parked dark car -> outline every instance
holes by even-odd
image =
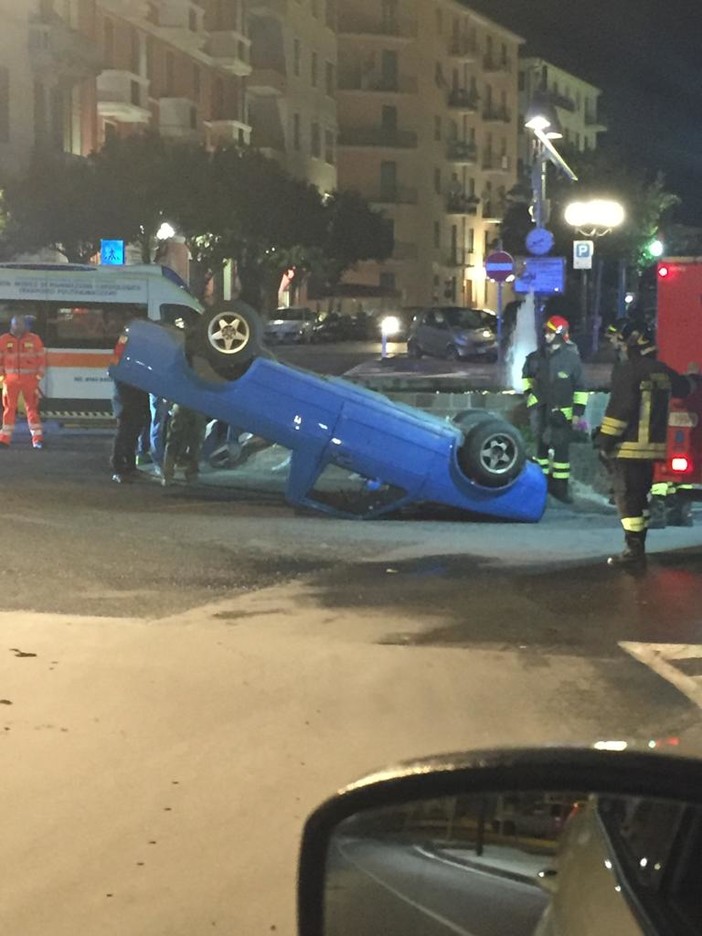
[[[408,339],[408,354],[416,358],[425,355],[454,360],[486,359],[495,360],[497,356],[497,323],[495,314],[486,310],[453,306],[436,306],[421,310],[415,316],[412,322]]]

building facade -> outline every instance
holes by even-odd
[[[583,79],[538,57],[523,57],[519,63],[519,103],[522,119],[531,102],[536,98],[544,99],[554,106],[563,132],[562,144],[579,152],[586,152],[597,148],[599,135],[608,129],[599,117],[599,101],[601,90]],[[530,163],[530,135],[524,131],[524,120],[520,119],[518,126],[519,132],[519,154],[520,166],[525,171]]]
[[[504,213],[506,194],[516,181],[519,37],[453,0],[346,0],[338,15],[339,87],[337,96],[339,125],[339,187],[357,190],[386,213],[393,226],[396,252],[386,264],[363,264],[349,279],[371,286],[405,306],[438,302],[495,306],[494,286],[484,279],[484,258],[498,238],[498,225]]]

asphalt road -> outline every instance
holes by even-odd
[[[680,739],[678,750],[701,754],[702,619],[699,600],[702,569],[702,525],[652,534],[652,560],[644,576],[608,570],[603,558],[621,543],[615,516],[600,500],[582,500],[572,508],[551,507],[539,525],[477,523],[453,514],[419,511],[385,522],[353,522],[297,513],[283,501],[284,451],[271,449],[240,470],[205,478],[197,487],[164,489],[147,477],[131,486],[112,485],[108,463],[110,434],[50,432],[46,449],[36,453],[22,437],[0,455],[4,561],[0,570],[0,736],[4,931],[30,936],[71,933],[194,936],[215,931],[294,935],[295,860],[302,822],[311,808],[330,792],[368,770],[402,759],[450,750],[519,744],[588,743],[603,739]]]

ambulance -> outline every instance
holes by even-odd
[[[660,359],[681,373],[693,371],[702,372],[702,257],[692,258],[671,258],[659,262],[657,269],[658,298],[657,307],[657,342]],[[693,395],[682,401],[672,400],[669,413],[667,459],[656,466],[656,482],[669,482],[699,500],[702,494],[702,383]]]
[[[63,264],[0,263],[0,332],[7,332],[12,315],[31,316],[31,327],[43,340],[47,349],[47,372],[41,386],[43,414],[57,418],[100,415],[110,413],[113,383],[107,372],[114,347],[126,324],[136,317],[183,327],[202,314],[202,306],[181,278],[169,268],[156,265],[102,266]]]

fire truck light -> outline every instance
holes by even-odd
[[[692,466],[688,457],[683,455],[672,457],[670,465],[673,472],[680,473],[685,473],[689,471]]]
[[[669,267],[663,265],[659,267],[658,272],[659,277],[664,278],[668,276],[670,271],[669,272]]]

